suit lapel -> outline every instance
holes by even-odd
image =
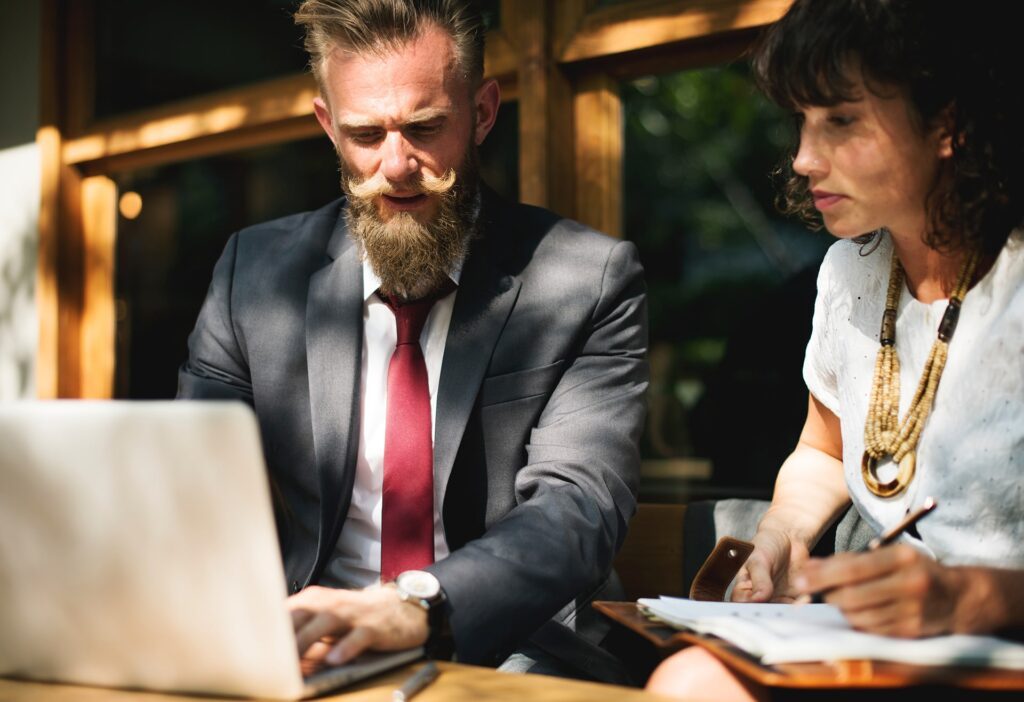
[[[493,351],[519,293],[521,281],[497,267],[487,241],[480,241],[481,246],[468,258],[462,274],[446,341],[436,406],[436,422],[434,442],[435,491],[436,504],[443,504],[446,488],[465,429]]]
[[[312,276],[308,292],[306,314],[306,339],[309,389],[315,454],[320,481],[321,519],[316,563],[308,582],[316,582],[333,550],[349,504],[355,469],[359,438],[359,386],[362,352],[363,323],[362,316],[362,271],[357,248],[348,238],[343,218],[339,216],[337,225],[326,250],[332,261]]]

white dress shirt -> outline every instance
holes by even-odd
[[[362,354],[360,394],[360,431],[356,470],[350,507],[335,551],[340,567],[335,572],[345,574],[345,586],[363,587],[380,582],[383,468],[386,427],[387,381],[389,363],[396,345],[397,335],[394,315],[377,293],[380,282],[368,262],[363,261],[363,308],[364,340]],[[435,302],[426,320],[420,339],[427,371],[431,410],[432,436],[436,425],[436,396],[449,325],[457,290]],[[442,523],[441,508],[435,497],[433,515],[435,561],[446,557],[449,552]],[[456,269],[449,275],[457,285],[461,271]]]

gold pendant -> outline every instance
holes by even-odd
[[[884,498],[892,497],[904,491],[914,477],[916,465],[916,455],[914,451],[908,451],[899,462],[896,476],[890,481],[884,483],[878,479],[877,472],[878,460],[865,451],[862,460],[862,477],[868,490],[877,496]]]

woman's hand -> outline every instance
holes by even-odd
[[[908,638],[954,633],[987,633],[1012,624],[1022,615],[1011,601],[1021,586],[1021,572],[975,567],[944,566],[908,545],[893,545],[872,552],[840,554],[826,559],[809,559],[793,582],[801,593],[823,592],[825,602],[838,606],[854,628],[872,633]]]
[[[807,546],[780,530],[768,528],[759,530],[753,540],[755,549],[739,572],[732,594],[732,600],[738,602],[792,602],[800,593],[794,589],[793,580],[808,560],[809,554]]]
[[[793,578],[809,557],[809,550],[849,502],[843,471],[841,430],[838,418],[811,394],[808,403],[808,415],[797,446],[780,468],[771,505],[762,520],[753,541],[755,549],[738,575],[731,599],[740,602],[793,601],[798,594],[792,586]]]

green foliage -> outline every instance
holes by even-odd
[[[643,78],[623,87],[626,128],[626,233],[640,248],[651,290],[652,339],[679,342],[705,335],[722,337],[747,301],[772,287],[818,256],[829,238],[805,232],[800,224],[782,219],[774,210],[774,189],[769,175],[792,137],[786,115],[756,92],[745,67],[725,66]]]
[[[744,66],[724,66],[644,78],[622,87],[625,121],[625,233],[638,245],[648,281],[652,350],[650,412],[643,448],[646,459],[693,455],[712,458],[714,481],[733,486],[769,484],[783,453],[791,447],[792,413],[799,413],[807,395],[800,378],[800,361],[807,338],[814,277],[795,273],[817,263],[832,238],[805,230],[800,223],[782,218],[774,209],[775,191],[770,175],[794,137],[787,116],[757,93]],[[732,425],[741,407],[758,407],[756,425]],[[750,432],[751,452],[737,451],[734,431]]]

